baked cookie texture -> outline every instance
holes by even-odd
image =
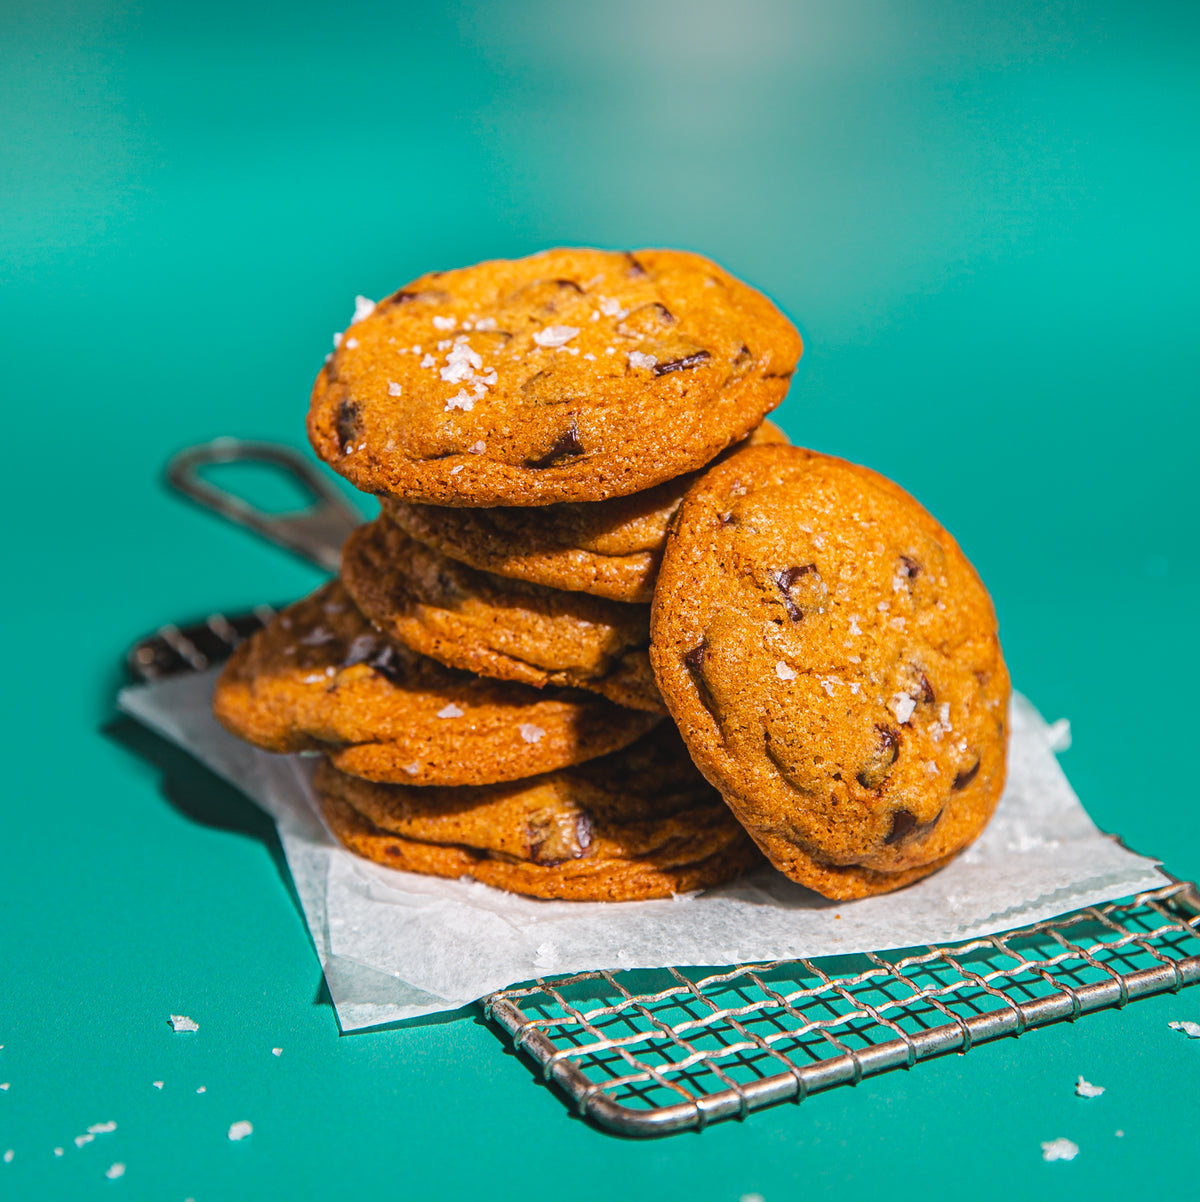
[[[415,541],[383,517],[354,531],[343,547],[342,581],[364,615],[390,638],[446,665],[539,688],[554,685],[588,689],[630,708],[665,713],[648,660],[649,607],[625,605],[580,593],[568,593],[475,570]]]
[[[511,780],[566,767],[629,745],[656,724],[655,715],[620,708],[594,695],[555,689],[538,690],[458,672],[387,640],[365,620],[336,580],[278,614],[272,623],[237,648],[220,676],[214,693],[214,713],[231,733],[265,750],[276,752],[324,751],[339,770],[375,781],[452,786]]]
[[[326,762],[319,765],[313,781],[328,823],[339,839],[356,852],[393,867],[451,877],[468,876],[505,889],[538,897],[577,900],[642,900],[715,885],[761,862],[761,855],[714,790],[694,768],[675,730],[665,723],[631,747],[572,769],[507,784],[446,789],[374,784],[340,773]]]
[[[445,506],[535,506],[563,502],[595,502],[644,490],[702,466],[754,428],[783,399],[802,347],[797,331],[769,300],[699,254],[652,249],[628,254],[586,249],[556,249],[519,260],[499,260],[419,277],[352,323],[316,380],[308,414],[309,438],[318,455],[362,491]]]
[[[698,473],[689,473],[643,491],[605,501],[569,503],[539,507],[453,508],[408,502],[389,497],[381,498],[384,513],[410,536],[452,558],[481,570],[558,589],[584,592],[620,601],[646,604],[650,602],[670,520]],[[787,442],[785,434],[766,420],[745,441],[752,446]]]
[[[661,692],[695,760],[778,870],[830,898],[854,898],[896,889],[941,867],[981,832],[999,799],[1005,777],[1009,686],[990,597],[952,537],[901,487],[865,468],[799,448],[775,446],[744,449],[701,477],[685,497],[668,540],[652,609],[652,661]]]

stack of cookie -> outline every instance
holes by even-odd
[[[534,896],[603,899],[656,897],[718,883],[762,860],[752,841],[693,765],[666,713],[649,661],[649,604],[671,517],[701,469],[742,443],[784,441],[763,416],[782,399],[800,351],[800,337],[770,302],[705,259],[677,252],[556,251],[422,278],[375,306],[363,300],[314,386],[308,433],[318,454],[361,489],[381,497],[382,513],[347,540],[340,579],[285,612],[235,654],[216,689],[215,710],[226,727],[267,750],[323,752],[315,782],[329,826],[353,850],[397,867],[448,876],[466,875]]]
[[[873,472],[790,445],[763,418],[782,399],[801,350],[798,333],[768,300],[702,257],[678,252],[560,251],[425,276],[376,305],[363,300],[314,385],[307,429],[316,453],[359,488],[381,498],[382,514],[347,540],[340,578],[286,612],[235,654],[217,688],[215,711],[230,730],[269,750],[322,752],[315,782],[329,827],[353,851],[401,869],[474,878],[532,896],[616,900],[654,897],[720,883],[765,857],[791,878],[835,899],[887,892],[933,872],[979,835],[1004,785],[1008,685],[989,596],[954,541],[908,494]]]

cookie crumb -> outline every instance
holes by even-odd
[[[198,1024],[188,1017],[184,1015],[175,1015],[173,1014],[169,1016],[169,1020],[175,1032],[194,1032],[198,1030]]]
[[[228,1139],[232,1141],[240,1141],[252,1134],[253,1130],[252,1124],[249,1121],[243,1120],[232,1123],[228,1131]]]
[[[1105,1091],[1105,1087],[1095,1085],[1087,1081],[1080,1074],[1075,1087],[1075,1092],[1077,1096],[1085,1098],[1093,1098],[1101,1096]]]
[[[790,681],[796,678],[796,672],[788,665],[780,659],[775,666],[775,671],[778,678],[783,681]]]
[[[1200,1024],[1187,1020],[1181,1021],[1172,1021],[1168,1024],[1170,1029],[1183,1032],[1187,1037],[1195,1039],[1200,1039]]]
[[[449,703],[437,712],[437,717],[443,719],[448,719],[457,718],[463,716],[464,711],[454,703]]]
[[[580,332],[579,328],[565,325],[552,325],[534,333],[533,340],[537,345],[546,348],[555,348],[563,346],[577,336]]]
[[[763,1195],[758,1193],[749,1193],[741,1195],[739,1202],[764,1202]]]
[[[1052,1141],[1042,1142],[1041,1147],[1043,1160],[1048,1162],[1063,1160],[1069,1161],[1074,1159],[1079,1151],[1078,1145],[1066,1138],[1059,1138]]]
[[[125,1164],[121,1162],[115,1162],[106,1170],[105,1175],[107,1179],[114,1180],[123,1176],[126,1170]]]
[[[10,1088],[10,1082],[4,1082],[0,1084],[0,1091],[8,1091]]]
[[[544,729],[532,723],[521,723],[518,728],[522,738],[526,743],[537,744],[546,733]]]

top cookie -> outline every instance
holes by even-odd
[[[798,448],[776,446],[744,449],[702,477],[684,499],[666,549],[652,609],[652,661],[662,694],[696,761],[775,865],[791,877],[835,899],[884,892],[914,880],[944,863],[983,830],[1004,782],[1009,685],[989,596],[952,537],[907,493],[873,471]]]
[[[308,420],[309,438],[321,457],[361,490],[432,504],[467,506],[526,506],[624,496],[696,469],[752,430],[782,399],[802,348],[798,333],[769,300],[700,255],[653,249],[630,254],[561,248],[520,260],[499,260],[420,278],[381,302],[350,327],[314,384]]]

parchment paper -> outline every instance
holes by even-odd
[[[1019,694],[1013,698],[1009,782],[994,818],[981,838],[951,865],[921,882],[892,895],[849,902],[831,903],[767,868],[729,886],[674,900],[625,903],[552,902],[519,897],[467,880],[450,881],[396,871],[358,858],[337,845],[318,817],[310,784],[312,760],[262,753],[229,736],[211,717],[209,702],[216,673],[209,672],[128,689],[119,698],[121,709],[176,743],[247,794],[274,819],[343,1031],[353,1030],[457,1008],[499,988],[538,976],[582,970],[711,965],[856,952],[954,941],[1007,929],[1168,883],[1152,861],[1126,850],[1094,827],[1058,765],[1049,726]]]

